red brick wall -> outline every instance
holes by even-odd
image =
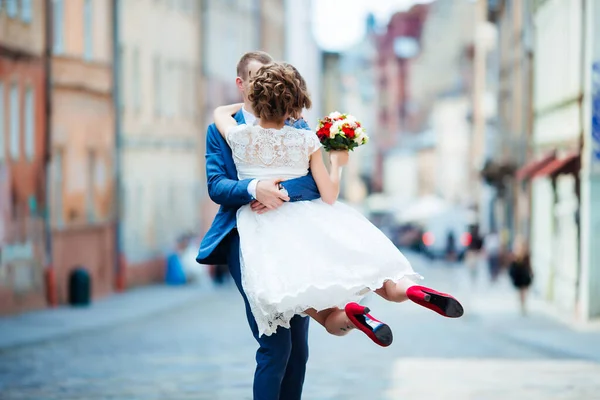
[[[46,304],[46,296],[43,279],[44,257],[44,229],[42,215],[45,202],[45,172],[44,159],[46,151],[45,142],[46,117],[45,110],[45,70],[41,59],[0,47],[0,81],[4,86],[4,115],[5,149],[3,166],[8,173],[3,190],[8,191],[0,196],[4,202],[0,216],[3,230],[0,239],[0,253],[4,250],[4,257],[0,257],[0,315],[11,314],[41,308]],[[10,92],[13,84],[17,84],[19,91],[19,157],[13,159],[10,153]],[[34,151],[33,156],[30,160],[25,153],[25,95],[27,88],[32,88],[34,96]],[[32,246],[26,252],[15,255],[14,249],[25,246]]]
[[[163,257],[141,263],[131,264],[126,265],[125,276],[126,288],[129,288],[146,285],[154,283],[164,282],[166,264],[166,260]]]
[[[20,293],[16,293],[10,288],[0,287],[0,315],[8,315],[44,308],[46,304],[45,294],[44,291]]]
[[[53,230],[53,266],[55,270],[57,297],[59,303],[64,304],[68,302],[68,282],[70,272],[80,265],[90,272],[92,283],[92,296],[96,299],[112,293],[115,277],[114,245],[115,241],[115,230],[112,224],[74,227],[62,230]]]

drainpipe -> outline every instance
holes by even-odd
[[[117,292],[121,292],[125,290],[125,263],[122,254],[122,226],[121,222],[122,210],[122,185],[121,174],[122,156],[121,152],[122,148],[121,115],[121,89],[119,85],[121,72],[120,69],[121,64],[119,47],[120,29],[120,0],[112,0],[112,36],[113,58],[113,72],[112,76],[113,84],[112,93],[113,97],[115,144],[114,171],[115,182],[114,187],[115,227],[114,258],[115,288]]]
[[[58,304],[55,270],[53,263],[52,238],[52,228],[50,212],[51,199],[49,185],[51,174],[51,168],[50,168],[52,149],[51,130],[52,124],[52,62],[53,28],[53,9],[51,0],[46,0],[44,17],[45,21],[45,37],[44,42],[43,65],[45,76],[44,106],[45,120],[45,124],[44,147],[45,151],[43,163],[45,180],[43,184],[44,212],[43,218],[45,255],[44,264],[44,274],[47,302],[50,307],[56,307]]]

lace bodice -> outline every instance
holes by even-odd
[[[262,128],[258,125],[247,125],[243,124],[231,129],[226,134],[226,139],[231,148],[239,179],[266,179],[275,178],[292,179],[308,174],[310,155],[321,147],[318,137],[312,131],[285,126],[281,129]]]

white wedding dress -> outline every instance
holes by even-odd
[[[417,276],[407,260],[386,236],[357,211],[341,202],[330,205],[320,200],[289,202],[276,209],[260,215],[252,211],[249,205],[241,207],[237,214],[237,228],[240,236],[242,284],[261,334],[270,335],[280,326],[288,328],[291,318],[309,308],[320,310],[332,307],[344,307],[348,302],[359,301],[367,292],[382,287],[385,280],[398,280],[405,276]],[[240,179],[263,179],[282,178],[286,180],[304,176],[308,173],[310,155],[322,146],[314,132],[286,126],[280,130],[263,128],[257,125],[240,125],[227,132],[226,139],[231,148]]]

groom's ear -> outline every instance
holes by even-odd
[[[241,77],[236,77],[236,81],[235,79],[236,85],[240,91],[243,90],[243,81]]]

